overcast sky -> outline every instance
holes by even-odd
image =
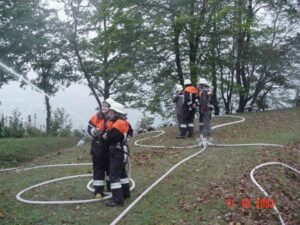
[[[27,86],[26,89],[20,87],[18,82],[11,82],[7,85],[3,85],[0,89],[0,114],[11,115],[13,110],[17,109],[20,111],[24,121],[27,121],[28,114],[29,115],[37,114],[37,123],[45,125],[45,117],[46,113],[44,99],[44,95]],[[97,102],[93,96],[90,96],[90,91],[88,87],[80,84],[74,84],[62,91],[59,91],[54,97],[50,98],[50,103],[53,111],[58,107],[64,107],[67,112],[70,116],[73,124],[73,128],[86,128],[89,118],[96,113]],[[129,122],[132,124],[133,128],[136,128],[136,123],[142,119],[142,112],[138,110],[126,109]],[[49,3],[50,8],[57,9],[60,19],[65,19],[65,14],[63,8],[63,4],[53,0],[43,0]],[[155,126],[161,123],[162,119],[157,119],[155,122]],[[31,74],[28,77],[30,78]]]
[[[25,121],[27,121],[27,116],[36,113],[37,115],[37,120],[39,124],[45,124],[45,113],[44,95],[36,91],[29,87],[23,88],[19,88],[19,82],[11,82],[7,85],[4,85],[0,90],[0,114],[11,115],[14,109],[18,109],[21,113]],[[86,128],[88,121],[92,115],[96,113],[97,103],[93,96],[89,95],[90,91],[87,87],[79,84],[74,84],[63,91],[58,92],[54,97],[50,98],[50,102],[53,112],[58,107],[64,107],[67,112],[71,117],[74,128]],[[136,127],[136,123],[142,118],[142,113],[137,110],[125,109],[128,114],[128,119],[134,128]]]

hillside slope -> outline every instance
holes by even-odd
[[[256,200],[264,196],[250,180],[250,171],[258,164],[270,161],[280,161],[300,169],[300,153],[293,149],[300,148],[300,108],[259,113],[250,113],[242,114],[247,120],[243,123],[221,128],[214,131],[214,139],[216,143],[255,143],[259,142],[283,144],[285,148],[273,147],[210,147],[196,157],[188,161],[178,168],[159,184],[135,206],[120,223],[128,225],[139,224],[227,224],[231,222],[243,224],[279,224],[278,218],[272,209],[257,209]],[[91,172],[91,166],[83,166],[68,168],[41,169],[21,172],[17,173],[13,172],[0,173],[0,224],[109,224],[118,215],[141,193],[175,164],[190,155],[200,150],[200,148],[173,149],[169,147],[153,148],[138,147],[133,145],[134,141],[142,138],[154,136],[152,134],[143,134],[130,139],[132,170],[132,176],[136,183],[136,188],[132,193],[132,198],[126,202],[124,207],[109,209],[104,206],[103,202],[82,205],[38,206],[21,203],[15,200],[16,193],[24,188],[46,180],[64,176]],[[271,194],[270,198],[275,201],[287,224],[300,224],[300,194],[299,190],[300,176],[278,165],[259,169],[255,176],[260,184]],[[43,200],[84,199],[92,198],[92,194],[84,190],[89,178],[80,178],[47,185],[24,194],[26,198]],[[89,145],[80,148],[70,149],[38,158],[34,164],[44,164],[90,162]],[[177,127],[168,127],[165,134],[157,138],[146,140],[140,143],[146,144],[170,146],[184,146],[197,144],[197,137],[192,139],[176,140]],[[221,124],[235,119],[218,117],[213,119],[213,124]],[[242,208],[241,200],[248,198],[251,203],[250,208]],[[226,202],[228,198],[233,199],[235,203],[234,207],[227,207]],[[28,166],[34,165],[30,162]]]

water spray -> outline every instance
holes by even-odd
[[[19,74],[11,68],[6,65],[0,60],[0,67],[1,67],[6,71],[11,74],[19,78],[35,90],[43,95],[49,97],[47,98],[52,98],[51,96],[46,93],[41,89],[39,88],[31,82],[23,77],[21,74]],[[86,124],[91,127],[93,127],[92,125],[88,123],[80,116],[71,110],[67,108],[66,109],[78,119],[85,124]]]

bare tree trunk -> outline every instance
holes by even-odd
[[[172,21],[173,25],[174,37],[173,41],[175,57],[175,61],[177,69],[177,73],[178,79],[181,85],[183,86],[184,82],[184,78],[182,70],[180,54],[180,48],[179,39],[181,31],[179,27],[178,26],[175,21],[175,16],[173,12],[172,14]]]
[[[46,112],[47,116],[46,114],[46,133],[49,135],[51,131],[51,108],[49,98],[48,96],[45,96]]]
[[[109,82],[106,80],[104,80],[104,99],[105,99],[109,98],[110,94],[110,89]]]
[[[191,21],[190,26],[190,34],[187,36],[190,36],[189,40],[189,61],[190,77],[193,84],[195,84],[197,81],[197,53],[198,49],[199,37],[197,29],[197,25],[196,27]],[[195,6],[194,1],[191,5],[190,12],[190,16],[193,17],[195,16]]]
[[[246,70],[245,66],[247,62],[249,57],[248,58],[251,36],[250,29],[253,18],[253,11],[252,0],[249,0],[248,3],[247,9],[246,22],[247,28],[240,28],[240,31],[238,35],[237,42],[237,58],[236,69],[237,83],[239,87],[239,106],[237,112],[244,112],[245,108],[246,105],[249,100],[248,98],[250,87],[249,78],[250,77],[246,75]],[[243,15],[238,15],[239,25],[243,23],[241,17]],[[240,7],[244,7],[243,3],[239,3]]]
[[[230,114],[230,102],[225,100],[224,102],[225,108],[225,113],[226,115]]]
[[[213,65],[214,69],[213,68],[212,79],[213,92],[212,97],[212,104],[214,107],[214,113],[215,115],[219,115],[220,114],[219,103],[218,105],[217,94],[217,83],[216,70],[215,65]]]
[[[84,65],[83,60],[80,54],[79,50],[77,34],[78,30],[78,20],[77,15],[79,15],[80,9],[79,3],[78,2],[77,8],[73,7],[73,4],[72,7],[72,11],[74,22],[74,38],[73,43],[74,41],[75,54],[77,58],[79,64],[84,76],[86,79],[88,83],[88,86],[92,92],[101,110],[101,102],[97,94],[93,84],[91,80],[91,77],[88,72],[85,66]],[[77,10],[76,12],[75,9]]]
[[[217,97],[217,77],[216,60],[217,58],[215,49],[217,48],[217,44],[219,40],[217,39],[217,35],[212,35],[212,43],[211,52],[212,58],[211,62],[212,74],[212,82],[213,90],[212,99],[212,103],[214,107],[214,113],[215,115],[219,115],[220,111],[218,102]],[[216,24],[215,21],[213,25],[214,31],[214,33],[217,33],[216,28]]]

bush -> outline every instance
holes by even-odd
[[[51,127],[50,129],[51,135],[56,136],[70,136],[71,134],[72,124],[68,114],[67,115],[64,108],[57,108],[52,118],[51,119]]]
[[[78,137],[81,138],[85,136],[85,131],[84,130],[74,129],[72,132],[72,136]]]

